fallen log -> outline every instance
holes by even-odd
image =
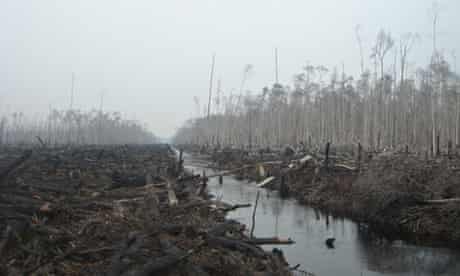
[[[341,168],[346,169],[352,171],[357,171],[357,168],[353,167],[343,164],[335,164],[334,167],[337,168]]]
[[[197,175],[183,176],[178,178],[177,181],[178,182],[184,182],[192,180],[198,179],[202,176],[199,174],[195,174]]]
[[[226,208],[220,209],[221,210],[225,212],[233,211],[238,209],[241,208],[248,208],[252,206],[251,204],[236,204],[234,205],[230,205],[230,206]]]
[[[270,177],[269,177],[262,181],[261,183],[257,184],[257,187],[263,187],[268,184],[272,182],[272,181],[276,178],[272,176]]]
[[[444,199],[428,200],[420,201],[421,204],[442,204],[453,203],[460,202],[460,198],[450,198],[448,199]]]
[[[249,243],[257,245],[267,245],[269,244],[274,245],[278,244],[281,245],[285,245],[294,244],[295,242],[291,239],[290,238],[284,239],[276,237],[258,238],[252,237],[254,238],[249,239],[248,242]]]
[[[304,158],[299,159],[299,163],[302,165],[308,161],[313,159],[314,158],[310,155],[307,155],[303,157]]]

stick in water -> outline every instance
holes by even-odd
[[[250,233],[250,237],[253,238],[253,235],[255,227],[256,211],[257,207],[260,194],[260,191],[257,191],[257,193],[254,207],[252,217],[252,224]]]

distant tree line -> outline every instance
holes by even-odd
[[[380,150],[384,148],[410,147],[414,151],[424,151],[436,154],[440,147],[460,145],[460,79],[456,71],[455,54],[447,55],[434,47],[430,63],[424,68],[409,71],[409,53],[418,41],[418,35],[410,33],[405,34],[396,42],[389,32],[380,31],[370,54],[370,69],[365,69],[365,60],[358,27],[356,31],[361,57],[360,77],[356,79],[346,74],[345,70],[330,69],[320,65],[307,64],[302,71],[294,76],[292,87],[276,83],[271,87],[265,87],[259,94],[239,93],[221,97],[219,90],[213,102],[213,111],[210,117],[199,116],[186,122],[176,133],[175,144],[194,144],[219,146],[260,147],[302,143],[307,146],[318,146],[330,142],[339,145],[360,144],[372,150]]]
[[[93,111],[85,112],[73,109],[63,111],[57,110],[51,110],[45,119],[30,118],[26,117],[22,112],[17,112],[0,117],[0,146],[7,145],[35,144],[39,143],[50,146],[65,145],[104,144],[140,144],[153,143],[158,139],[150,132],[138,121],[123,119],[120,113],[116,112],[111,112]]]

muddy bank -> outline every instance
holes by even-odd
[[[327,162],[325,151],[273,150],[244,151],[233,149],[205,151],[201,150],[201,154],[205,153],[215,166],[232,171],[237,177],[261,181],[273,178],[265,187],[279,190],[284,194],[294,197],[300,202],[326,210],[338,215],[344,215],[363,223],[363,227],[369,227],[388,237],[401,238],[415,243],[460,248],[460,203],[455,199],[460,197],[460,158],[454,155],[429,158],[405,152],[363,153],[359,154],[354,150],[335,149],[331,147]]]
[[[265,252],[257,244],[258,240],[247,236],[244,225],[224,218],[233,206],[211,200],[206,192],[203,180],[196,176],[187,175],[179,166],[173,151],[166,145],[151,145],[147,146],[125,146],[85,147],[52,149],[42,148],[5,148],[0,151],[0,230],[2,234],[0,242],[0,274],[5,275],[291,275],[281,251]]]

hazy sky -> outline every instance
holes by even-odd
[[[353,28],[358,24],[362,25],[362,35],[367,57],[380,27],[390,31],[396,39],[405,32],[418,32],[423,39],[411,55],[411,60],[422,66],[429,60],[431,35],[430,0],[246,0],[151,0],[147,1],[85,0],[72,1],[58,0],[0,0],[0,112],[22,111],[32,115],[45,113],[50,108],[68,108],[70,103],[71,73],[75,72],[75,107],[85,109],[98,108],[101,91],[105,91],[104,108],[111,111],[118,110],[129,117],[145,121],[151,130],[162,136],[171,136],[184,120],[196,113],[193,97],[198,96],[204,105],[207,99],[209,75],[212,52],[216,53],[216,80],[221,79],[223,92],[227,94],[234,88],[239,88],[244,64],[253,64],[254,72],[247,83],[247,88],[256,91],[274,82],[274,48],[278,47],[279,55],[280,82],[290,84],[293,74],[299,72],[306,61],[331,67],[344,65],[349,72],[357,72],[359,67],[359,54]],[[439,46],[449,53],[455,48],[460,59],[460,0],[445,0],[440,2]]]

